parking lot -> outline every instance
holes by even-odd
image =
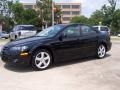
[[[43,71],[35,71],[30,67],[23,67],[10,64],[4,64],[0,59],[0,90],[120,90],[120,41],[113,41],[113,43],[111,51],[107,53],[107,55],[104,59],[100,59],[90,58],[79,60],[75,60],[71,62],[66,62],[58,64],[57,64],[53,67],[47,70]],[[2,40],[0,43],[1,47],[8,41]]]

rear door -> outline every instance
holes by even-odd
[[[82,46],[81,45],[82,49],[82,53],[83,57],[91,56],[96,54],[97,47],[98,41],[98,36],[97,31],[95,31],[92,27],[85,25],[81,25],[81,30],[80,30],[82,35],[81,35],[80,39],[80,43]]]

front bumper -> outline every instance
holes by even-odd
[[[12,52],[6,49],[3,49],[0,54],[1,56],[2,61],[6,63],[11,63],[22,64],[29,65],[30,63],[30,59],[31,61],[30,55],[26,56],[20,56],[20,53],[18,52]]]

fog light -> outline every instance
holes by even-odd
[[[23,53],[23,52],[19,55],[23,56],[27,56],[29,54],[27,53]]]

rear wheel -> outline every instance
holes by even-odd
[[[49,51],[42,49],[43,50],[39,50],[38,53],[37,51],[33,57],[32,64],[33,68],[37,70],[44,70],[50,67],[52,59],[51,53]]]
[[[100,59],[104,58],[106,54],[106,49],[105,45],[101,44],[100,44],[97,50],[97,57]]]

